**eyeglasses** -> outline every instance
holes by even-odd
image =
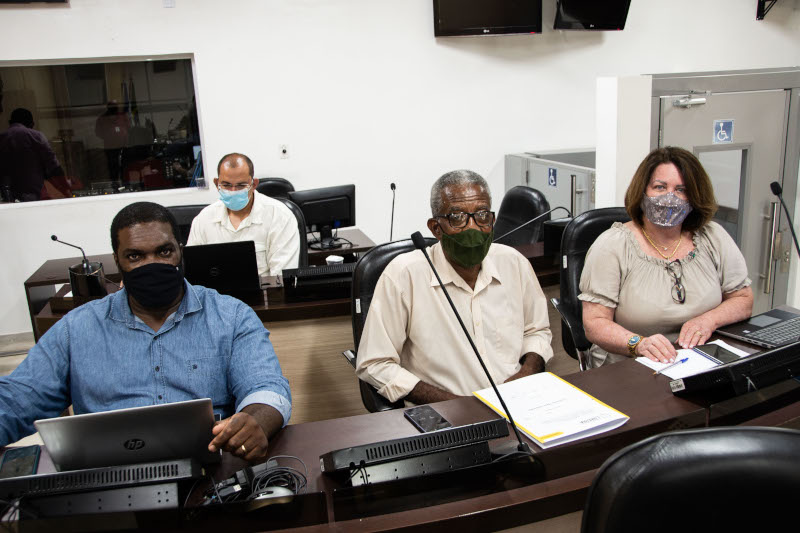
[[[481,210],[473,213],[457,212],[449,213],[445,215],[438,215],[433,218],[446,218],[452,228],[459,229],[463,228],[467,226],[471,217],[479,227],[486,227],[491,226],[495,218],[494,212],[486,210]]]
[[[252,183],[252,179],[251,182],[246,184],[242,183],[234,184],[223,182],[219,183],[219,188],[229,192],[236,192],[244,190],[249,190]]]
[[[671,293],[673,301],[677,303],[684,304],[685,302],[685,289],[681,282],[682,276],[682,265],[678,259],[667,264],[667,269],[673,278],[674,282]]]

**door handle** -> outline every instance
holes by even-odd
[[[777,256],[778,252],[777,245],[778,228],[779,202],[771,202],[770,235],[768,242],[769,249],[768,252],[768,257],[767,272],[765,278],[764,294],[770,294],[773,277],[775,262],[778,258]]]
[[[691,97],[687,96],[682,98],[677,99],[672,102],[673,106],[678,107],[689,108],[696,105],[702,105],[707,103],[707,99],[704,97]]]

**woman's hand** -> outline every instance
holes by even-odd
[[[636,347],[636,354],[642,356],[646,357],[656,362],[666,363],[670,363],[675,360],[677,353],[671,342],[664,336],[660,334],[656,334],[648,337],[644,337]]]
[[[698,345],[704,344],[711,336],[716,327],[712,320],[701,315],[688,321],[682,326],[678,340],[678,344],[682,347],[691,349]]]

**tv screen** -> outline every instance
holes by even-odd
[[[434,26],[435,36],[489,35],[498,34],[529,33],[542,33],[542,0],[434,0]]]
[[[620,30],[624,29],[631,0],[559,0],[557,4],[554,29],[593,30]]]

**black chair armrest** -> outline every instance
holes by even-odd
[[[355,354],[353,350],[346,350],[342,352],[342,354],[350,365],[355,369],[356,365],[356,359]]]
[[[552,298],[551,302],[554,307],[561,317],[563,322],[567,327],[574,344],[577,351],[586,351],[591,347],[592,343],[586,338],[584,328],[582,322],[572,313],[568,307],[562,304],[558,298]]]
[[[362,401],[369,412],[377,412],[403,408],[405,403],[401,400],[393,403],[388,400],[379,394],[376,389],[369,384],[359,379],[360,393],[361,393]]]

